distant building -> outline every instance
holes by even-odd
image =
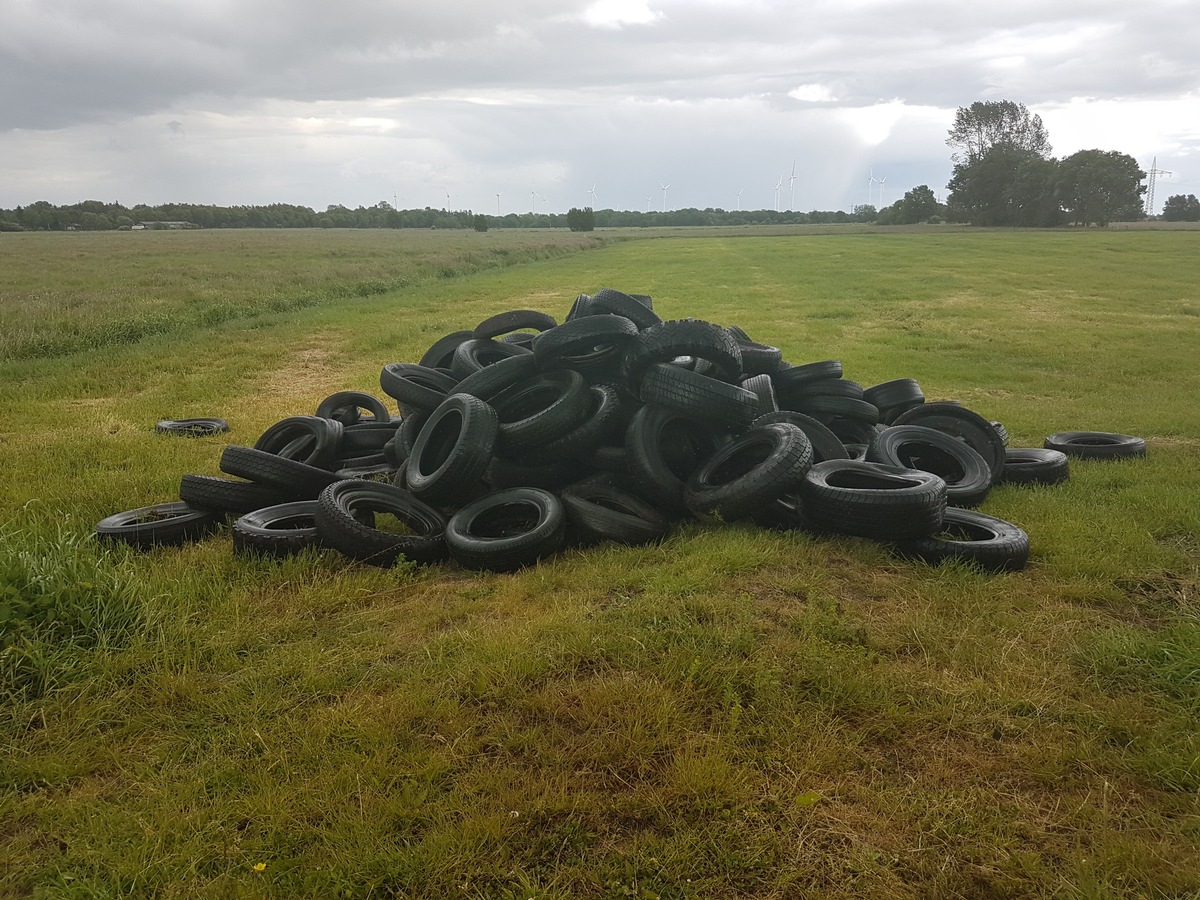
[[[201,228],[197,224],[185,221],[145,221],[138,223],[133,227],[138,230],[179,230]]]

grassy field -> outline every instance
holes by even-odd
[[[0,236],[0,472],[0,895],[51,897],[1106,897],[1200,897],[1200,376],[1200,235],[1195,232],[937,232],[680,237],[539,244],[529,235],[430,235],[404,249],[388,234],[201,233]],[[564,314],[575,294],[607,286],[651,294],[661,315],[737,324],[796,364],[835,357],[862,384],[914,376],[930,399],[956,399],[1008,427],[1014,446],[1037,446],[1052,431],[1090,428],[1145,436],[1146,460],[1073,464],[1070,482],[1050,488],[999,487],[982,507],[1027,529],[1034,552],[1026,571],[999,576],[900,561],[874,542],[685,524],[661,547],[576,549],[515,575],[475,575],[450,566],[369,570],[326,550],[279,563],[234,558],[227,532],[188,547],[141,554],[96,546],[93,524],[107,513],[174,498],[183,472],[215,474],[223,443],[250,443],[270,424],[344,388],[376,392],[384,363],[415,360],[439,336],[511,307]],[[231,433],[192,441],[154,434],[159,418],[227,417]],[[520,243],[523,262],[501,267],[467,237]],[[135,320],[156,307],[166,326],[109,333],[105,323]],[[237,315],[205,313],[228,302]]]

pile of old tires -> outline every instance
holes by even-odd
[[[1141,439],[1098,432],[1070,432],[1048,438],[1044,448],[1009,449],[1004,427],[953,401],[927,403],[917,380],[902,378],[867,387],[846,378],[837,359],[791,365],[776,347],[755,341],[741,329],[690,318],[663,321],[648,297],[605,289],[576,298],[562,324],[544,313],[515,309],[438,339],[417,363],[388,363],[381,369],[380,388],[399,408],[395,416],[378,397],[344,390],[325,399],[311,415],[293,415],[273,425],[251,446],[226,445],[218,465],[226,477],[183,475],[178,501],[112,515],[97,525],[99,536],[145,547],[194,539],[232,518],[233,546],[237,552],[285,556],[313,546],[331,547],[353,559],[384,566],[451,559],[468,569],[504,571],[527,566],[568,546],[610,541],[634,544],[661,541],[678,520],[746,521],[770,528],[857,536],[885,542],[901,555],[934,562],[957,558],[991,571],[1019,570],[1027,563],[1030,539],[1019,527],[976,510],[996,483],[1053,484],[1068,478],[1068,455],[1108,458],[1145,454]],[[221,420],[183,420],[163,429],[186,435],[215,433]]]

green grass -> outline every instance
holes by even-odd
[[[261,300],[292,290],[270,259],[365,253],[376,236],[253,236],[258,255],[222,283],[255,314],[203,325],[184,315],[170,332],[1,363],[0,585],[8,613],[0,659],[0,894],[54,896],[644,897],[941,896],[1183,897],[1200,893],[1200,740],[1196,727],[1200,654],[1200,422],[1195,365],[1200,257],[1193,232],[933,232],[642,239],[360,297],[338,296],[331,269],[322,303],[272,312]],[[954,398],[1006,425],[1018,447],[1066,429],[1114,430],[1147,437],[1146,460],[1073,464],[1070,482],[1050,488],[997,488],[982,508],[1025,527],[1034,547],[1028,570],[1000,576],[901,562],[871,542],[688,524],[659,547],[574,550],[515,575],[475,575],[450,566],[370,570],[325,550],[282,562],[234,559],[227,531],[193,546],[142,553],[97,546],[88,535],[104,514],[173,497],[183,472],[215,473],[222,443],[249,443],[270,424],[342,389],[377,390],[383,363],[414,360],[439,336],[511,307],[563,314],[575,294],[607,285],[654,295],[659,312],[739,325],[799,363],[835,357],[862,384],[915,376],[931,399]],[[34,291],[62,295],[61,251],[74,235],[20,235],[23,275],[8,274],[0,309],[7,324]],[[124,267],[170,282],[174,263],[122,257],[138,234],[86,235],[116,284]],[[47,332],[139,312],[101,291],[82,312],[43,310]],[[157,419],[223,415],[232,432],[196,441],[154,434]],[[224,265],[204,234],[174,234],[168,261],[193,253],[197,270]],[[162,303],[179,310],[189,289],[174,283]],[[456,252],[430,235],[429,254]]]

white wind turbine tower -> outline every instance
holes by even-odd
[[[652,201],[652,194],[647,199],[646,209],[646,213],[649,213]]]
[[[775,201],[774,206],[774,210],[778,213],[780,204],[780,197],[784,178],[782,175],[774,188]]]
[[[886,176],[878,181],[880,187],[879,192],[879,207],[881,210],[884,206],[884,188],[886,180]]]
[[[795,171],[796,164],[794,160],[789,180],[788,178],[791,195],[790,196],[789,210],[794,210],[795,188],[795,182],[797,178]]]
[[[495,196],[497,200],[497,217],[500,217],[501,213],[500,203],[500,199],[502,195],[502,192],[497,192]]]
[[[593,209],[597,208],[598,204],[598,198],[596,190],[597,183],[593,183],[592,189],[589,189],[587,193],[591,195],[592,201],[592,207]]]
[[[736,207],[737,211],[740,211],[740,201],[743,191],[744,193],[744,188],[738,191],[737,196],[737,200]]]
[[[451,194],[448,189],[445,192],[447,204],[447,212],[450,212],[452,208],[451,205]]]
[[[667,192],[671,184],[666,184],[660,183],[663,194],[662,207],[662,211],[665,212],[666,208]]]
[[[868,192],[868,206],[872,205],[874,194],[874,186],[877,182],[873,175],[873,169],[869,169]]]

